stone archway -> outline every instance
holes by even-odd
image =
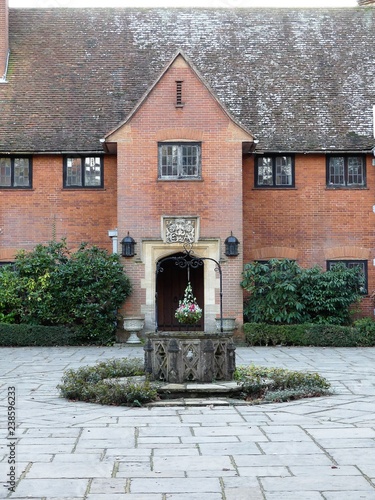
[[[151,331],[155,330],[156,320],[155,314],[156,310],[155,304],[156,288],[156,265],[162,259],[171,255],[177,254],[182,252],[182,244],[167,244],[162,241],[143,239],[141,249],[141,258],[139,262],[144,264],[144,277],[141,281],[141,287],[144,292],[145,297],[141,311],[145,318],[146,330]],[[216,331],[216,324],[215,319],[220,313],[218,298],[218,294],[220,287],[219,278],[217,273],[215,273],[215,266],[214,262],[207,260],[204,265],[204,291],[202,305],[204,308],[204,331],[209,332]],[[207,239],[208,240],[200,239],[194,246],[195,254],[200,257],[206,257],[218,260],[220,259],[220,242],[217,238]]]

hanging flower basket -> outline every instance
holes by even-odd
[[[184,299],[179,302],[179,306],[176,311],[175,316],[179,323],[183,324],[187,324],[191,325],[196,323],[202,316],[202,310],[197,303],[196,299],[193,295],[192,288],[189,281],[184,294]]]

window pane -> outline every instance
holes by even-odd
[[[272,164],[272,159],[269,157],[258,158],[258,177],[257,184],[260,185],[273,185]]]
[[[29,158],[14,158],[14,187],[22,187],[30,185],[30,177]]]
[[[85,186],[101,186],[101,159],[98,157],[86,157],[85,160]]]
[[[81,160],[80,158],[67,158],[66,186],[82,186]]]
[[[185,144],[178,143],[174,144],[159,144],[159,178],[174,178],[183,180],[189,178],[199,178],[201,165],[201,148],[200,144],[183,143]]]
[[[276,157],[276,185],[292,185],[292,162],[291,157],[282,156],[280,157]]]
[[[363,159],[360,157],[348,157],[348,185],[364,185],[363,164]]]
[[[0,158],[0,185],[3,186],[11,186],[11,159],[9,158]]]
[[[329,160],[329,176],[328,183],[331,185],[345,185],[344,170],[344,157],[331,157]]]
[[[169,146],[161,146],[161,176],[177,176],[178,154],[178,146],[167,145]]]
[[[198,147],[190,145],[188,146],[182,146],[182,167],[181,176],[198,176]]]

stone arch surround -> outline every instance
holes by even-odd
[[[170,255],[183,251],[183,246],[180,244],[175,244],[165,243],[161,240],[143,240],[141,244],[141,260],[145,267],[144,277],[141,281],[141,288],[145,290],[145,303],[141,305],[141,311],[145,318],[145,325],[146,331],[153,331],[155,328],[155,302],[156,280],[156,265],[159,260]],[[220,314],[220,304],[216,303],[216,299],[219,295],[220,286],[219,273],[215,271],[216,263],[207,259],[204,263],[204,293],[205,315],[205,332],[214,332],[216,328],[215,318]],[[193,248],[194,256],[214,259],[220,263],[220,241],[216,238],[211,239],[202,239],[195,243]]]

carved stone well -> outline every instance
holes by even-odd
[[[159,332],[148,334],[144,348],[145,354],[145,370],[152,380],[174,383],[190,382],[195,383],[211,383],[215,381],[232,381],[235,368],[235,346],[231,335],[222,334],[212,334],[200,332]]]

